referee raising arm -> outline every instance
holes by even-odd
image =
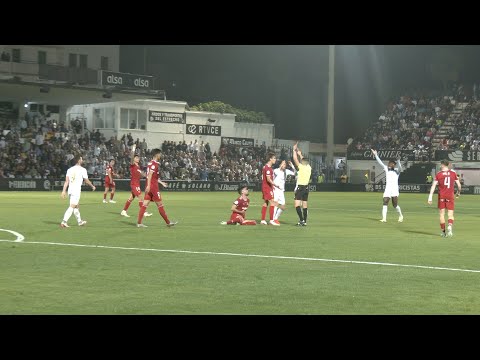
[[[298,149],[298,141],[293,147],[293,159],[295,164],[298,168],[298,174],[297,181],[295,189],[295,207],[300,220],[297,226],[307,226],[307,222],[308,208],[307,204],[309,191],[309,187],[308,187],[312,169],[309,163],[308,158],[302,156],[300,149]],[[301,206],[303,207],[303,215],[302,211]],[[298,157],[300,157],[300,163]]]

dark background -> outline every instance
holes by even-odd
[[[120,71],[124,72],[153,75],[158,78],[156,87],[166,91],[168,100],[186,101],[190,106],[202,102],[218,100],[245,109],[266,113],[275,125],[275,137],[287,139],[296,138],[318,142],[326,142],[327,95],[328,85],[328,45],[122,45],[120,49]],[[433,63],[439,65],[446,71],[455,70],[458,74],[458,80],[469,86],[480,80],[480,46],[458,45],[336,45],[335,118],[335,143],[346,143],[348,138],[360,135],[370,123],[377,120],[388,100],[414,89],[442,89],[443,83],[429,71]]]

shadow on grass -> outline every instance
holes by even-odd
[[[61,220],[59,221],[43,221],[45,224],[54,225],[60,226]]]
[[[135,226],[134,227],[136,226],[136,222],[121,221],[121,223],[131,226]]]
[[[431,232],[422,231],[414,230],[401,230],[402,232],[418,234],[428,235],[433,236],[437,236]]]

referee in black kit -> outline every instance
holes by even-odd
[[[300,220],[297,226],[307,226],[307,222],[308,208],[307,204],[309,192],[309,182],[311,175],[312,170],[308,160],[308,158],[302,156],[300,149],[298,149],[298,141],[293,147],[293,157],[294,163],[298,168],[298,173],[297,182],[295,190],[295,207]],[[301,158],[299,163],[298,156]],[[303,206],[303,214],[301,208]]]

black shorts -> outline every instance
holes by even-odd
[[[297,189],[295,192],[295,200],[308,201],[309,190],[309,186],[307,185],[298,185]]]

